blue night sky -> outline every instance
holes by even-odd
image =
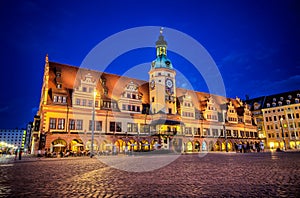
[[[242,1],[224,0],[182,0],[158,1],[124,0],[98,1],[86,3],[82,1],[5,1],[0,1],[1,29],[0,35],[1,43],[1,73],[0,84],[1,88],[0,107],[0,128],[8,128],[25,127],[27,122],[32,121],[38,108],[44,68],[45,56],[48,52],[50,61],[80,66],[87,54],[99,43],[106,38],[114,34],[127,29],[142,26],[157,26],[167,27],[164,36],[168,43],[168,35],[167,28],[171,28],[183,32],[196,40],[204,47],[214,60],[222,76],[226,90],[226,97],[237,97],[244,99],[246,94],[251,98],[299,89],[300,81],[300,43],[299,39],[300,31],[300,3],[296,0],[261,1],[249,0]],[[120,56],[109,65],[106,71],[122,75],[130,68],[143,63],[148,63],[155,59],[155,48],[142,48],[138,50],[132,50]],[[197,75],[189,61],[175,53],[169,51],[168,56],[176,69],[180,71],[189,81],[195,90],[209,92],[201,75]],[[159,34],[159,28],[153,37],[153,47]],[[131,77],[147,79],[147,75],[136,76],[132,72]],[[144,73],[150,69],[150,65],[145,64]],[[184,83],[180,86],[185,87]]]

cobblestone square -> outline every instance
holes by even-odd
[[[170,156],[166,155],[148,156],[102,156],[98,158],[81,157],[59,158],[45,158],[39,159],[34,157],[15,161],[11,159],[1,162],[0,167],[1,171],[0,182],[1,190],[0,197],[300,197],[300,152],[273,153],[267,152],[265,153],[217,153],[180,155],[172,162],[153,171],[141,171],[126,171],[111,167],[120,163],[124,167],[129,166],[134,168],[134,163],[144,167],[152,161],[156,164]]]

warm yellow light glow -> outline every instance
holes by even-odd
[[[270,142],[270,144],[269,142],[270,148],[274,148],[274,142]]]

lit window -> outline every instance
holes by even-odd
[[[76,105],[80,105],[80,99],[77,98],[76,101]]]
[[[65,125],[65,119],[59,118],[58,120],[58,124],[57,128],[60,129],[64,129]]]
[[[83,120],[76,120],[76,130],[82,130],[83,128]]]
[[[56,129],[56,118],[50,118],[50,122],[49,127],[51,129]]]
[[[96,121],[96,131],[102,131],[102,121]]]
[[[66,103],[66,97],[62,97],[62,103]]]
[[[74,119],[70,119],[69,122],[69,129],[71,130],[75,130],[75,120]]]
[[[53,96],[53,102],[57,102],[57,96]]]

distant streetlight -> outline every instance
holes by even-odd
[[[281,127],[282,135],[284,146],[285,151],[286,149],[286,144],[284,136],[284,132],[282,123],[283,119],[281,116],[280,121],[280,123]]]
[[[92,111],[92,132],[91,136],[92,134],[91,139],[91,150],[90,155],[91,159],[93,157],[94,149],[94,131],[95,123],[94,125],[95,121],[95,100],[97,93],[98,92],[94,92],[93,95],[93,103],[92,108],[93,106]]]

